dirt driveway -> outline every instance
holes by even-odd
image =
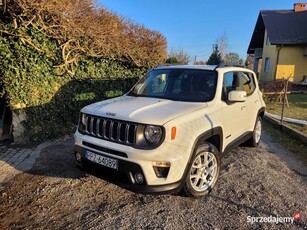
[[[274,143],[265,134],[263,141],[258,149],[239,147],[223,158],[221,175],[217,185],[209,197],[195,200],[177,195],[146,195],[136,194],[121,188],[102,179],[85,173],[75,168],[73,162],[73,140],[62,141],[46,148],[42,151],[34,166],[30,171],[17,175],[3,193],[0,202],[0,229],[141,229],[260,229],[302,229],[307,228],[307,178],[306,167],[299,162],[288,157],[288,153]],[[301,213],[301,219],[292,223],[253,223],[247,221],[254,217],[268,217],[273,218],[292,217],[295,212]]]

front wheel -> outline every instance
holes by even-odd
[[[219,176],[220,168],[220,160],[219,153],[215,146],[206,143],[201,145],[197,148],[195,156],[193,157],[191,166],[190,166],[186,180],[182,190],[185,195],[192,197],[199,197],[208,195],[215,185]]]
[[[259,116],[256,121],[252,137],[246,142],[246,145],[250,147],[257,147],[259,145],[262,133],[262,118]]]

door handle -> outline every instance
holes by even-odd
[[[242,106],[241,109],[241,110],[245,110],[246,106]]]

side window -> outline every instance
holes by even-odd
[[[224,74],[224,84],[223,89],[224,87],[222,98],[225,102],[226,100],[229,92],[234,90],[239,91],[246,91],[247,95],[249,95],[253,93],[255,89],[255,84],[253,76],[251,73],[243,72],[228,72]]]
[[[241,74],[241,81],[243,86],[243,90],[246,91],[247,95],[249,95],[253,93],[255,89],[255,84],[253,76],[251,73],[247,73],[243,72]]]
[[[228,72],[224,74],[224,82],[223,89],[224,87],[223,97],[222,95],[223,100],[226,100],[227,97],[229,92],[235,90],[241,90],[239,74],[238,72]]]

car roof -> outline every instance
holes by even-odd
[[[173,65],[169,64],[171,65],[161,65],[154,68],[155,69],[191,69],[204,70],[208,70],[215,71],[213,70],[223,69],[223,71],[239,71],[237,70],[246,71],[252,71],[248,69],[241,66],[231,65]]]
[[[215,70],[217,66],[215,65],[161,65],[154,68],[155,69],[196,69],[211,70]]]

